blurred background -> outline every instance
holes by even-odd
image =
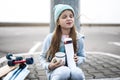
[[[40,51],[42,43],[45,37],[49,32],[50,28],[49,26],[50,22],[50,14],[51,0],[0,0],[0,54],[2,58],[6,53],[12,52],[13,53],[18,53],[33,52]],[[80,24],[81,24],[80,28],[81,28],[80,32],[85,35],[86,39],[85,40],[85,47],[87,52],[91,51],[104,52],[114,54],[118,56],[120,52],[120,27],[120,11],[119,6],[120,0],[80,0],[80,15],[79,13],[80,19]],[[39,45],[35,48],[33,48],[37,45]]]
[[[6,23],[4,22],[13,23],[49,23],[50,21],[50,0],[42,0],[44,1],[38,0],[0,0],[0,23]],[[120,11],[119,7],[120,0],[80,0],[80,18],[81,24],[112,24],[119,24],[120,22]]]

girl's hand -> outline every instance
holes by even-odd
[[[78,58],[78,57],[75,53],[74,55],[74,60],[77,64]]]
[[[50,70],[54,70],[56,68],[64,65],[64,62],[62,60],[58,61],[54,58],[53,58],[48,67]]]

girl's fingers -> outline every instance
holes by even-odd
[[[78,61],[78,57],[75,53],[74,55],[74,61],[77,62]]]
[[[55,63],[56,68],[64,65],[64,61],[60,60],[60,61]]]
[[[54,58],[52,62],[55,63],[58,61],[55,59]]]
[[[77,56],[75,53],[74,56]]]

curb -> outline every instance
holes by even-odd
[[[109,78],[97,79],[88,79],[91,80],[120,80],[120,77],[116,78]]]

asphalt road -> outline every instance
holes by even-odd
[[[46,36],[50,31],[50,27],[46,26],[42,27],[33,27],[35,26],[27,27],[23,27],[18,26],[20,27],[0,27],[0,57],[2,57],[8,53],[10,52],[13,53],[24,53],[37,52],[41,50],[41,46],[43,41]],[[115,26],[108,27],[110,26],[104,27],[99,26],[93,27],[88,27],[82,26],[80,32],[85,35],[85,50],[88,52],[101,52],[108,53],[120,56],[120,27],[113,27]]]

